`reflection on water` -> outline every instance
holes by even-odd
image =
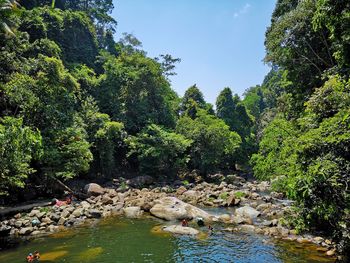
[[[47,237],[35,239],[31,242],[21,243],[19,246],[0,252],[0,262],[23,263],[27,254],[35,250],[39,250],[42,256],[41,262],[64,262],[68,263],[91,262],[97,263],[132,262],[233,262],[241,263],[246,262],[286,262],[333,262],[335,261],[324,256],[324,252],[319,252],[314,245],[298,244],[294,242],[285,242],[272,240],[260,235],[240,233],[232,233],[216,231],[210,236],[204,227],[198,237],[182,236],[175,237],[160,231],[160,221],[148,219],[133,220],[117,218],[112,218],[91,226],[87,226]]]

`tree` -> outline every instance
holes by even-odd
[[[232,92],[230,88],[227,87],[222,90],[217,98],[216,103],[216,107],[217,117],[221,119],[232,129],[234,126],[234,122],[236,106],[237,106],[233,100],[233,97]]]
[[[76,110],[76,104],[79,93],[79,86],[75,79],[70,75],[64,67],[61,61],[55,58],[44,57],[40,57],[33,69],[30,75],[22,74],[14,74],[9,82],[4,85],[4,89],[6,102],[12,110],[12,115],[18,115],[22,117],[26,125],[39,129],[43,138],[43,144],[44,152],[41,160],[41,169],[46,175],[64,178],[70,178],[82,172],[87,172],[89,164],[92,160],[92,156],[89,149],[90,145],[86,140],[87,135],[83,123]]]
[[[0,118],[0,195],[7,195],[9,191],[15,188],[22,188],[25,186],[25,182],[28,176],[36,171],[31,165],[31,161],[40,159],[42,152],[42,144],[40,132],[23,125],[23,120],[19,118],[8,117]]]
[[[221,120],[212,115],[209,115],[204,109],[198,109],[197,116],[194,120],[189,116],[184,115],[179,120],[177,124],[176,131],[193,141],[190,151],[190,158],[189,167],[192,169],[198,169],[204,174],[221,169],[228,169],[233,167],[238,157],[236,154],[241,142],[240,136],[235,132],[230,131],[229,127]]]
[[[319,28],[316,30],[312,27],[313,16],[316,10],[316,5],[314,0],[295,1],[287,0],[282,0],[277,2],[276,8],[271,19],[271,25],[267,30],[265,44],[267,52],[265,61],[276,64],[283,70],[287,70],[288,77],[293,83],[288,91],[293,94],[294,102],[300,101],[300,105],[293,106],[300,112],[303,109],[302,104],[315,87],[322,85],[323,82],[322,77],[324,70],[332,68],[335,64],[330,49],[330,44],[328,38],[329,32],[324,28]]]
[[[176,175],[178,171],[186,168],[186,165],[189,159],[187,152],[192,142],[190,139],[186,139],[184,136],[171,131],[167,131],[161,127],[154,124],[151,124],[143,129],[140,133],[135,136],[133,136],[127,141],[130,148],[129,157],[135,155],[139,163],[140,172],[152,175]]]
[[[10,20],[13,18],[14,14],[14,12],[16,9],[18,5],[18,3],[14,0],[0,0],[0,29],[1,27],[0,36],[2,32],[1,31],[5,32],[5,34],[9,34],[13,36],[16,35],[12,32],[14,31],[11,29],[12,24]]]
[[[101,111],[110,115],[114,121],[119,121],[123,122],[128,133],[135,134],[142,130],[145,126],[151,123],[162,125],[166,127],[175,127],[175,106],[173,103],[177,101],[177,96],[175,92],[171,90],[169,83],[162,74],[162,70],[159,64],[152,59],[146,57],[143,53],[136,52],[131,54],[123,53],[117,57],[109,57],[104,65],[105,73],[95,94]]]

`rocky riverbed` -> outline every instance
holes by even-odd
[[[270,186],[268,182],[247,181],[239,176],[229,176],[224,179],[226,180],[216,184],[203,182],[196,185],[178,182],[170,186],[155,186],[150,178],[140,177],[130,183],[130,188],[126,185],[110,188],[105,188],[93,183],[87,185],[83,188],[88,198],[82,201],[75,201],[68,205],[56,206],[36,207],[26,213],[19,213],[0,222],[0,235],[12,237],[34,237],[48,234],[104,217],[123,215],[130,218],[136,218],[149,215],[168,221],[175,221],[173,226],[164,226],[164,231],[172,232],[178,234],[194,234],[199,232],[195,229],[182,229],[179,225],[179,221],[183,219],[192,220],[202,218],[206,224],[219,224],[223,226],[222,230],[232,232],[237,231],[252,232],[276,238],[289,240],[301,243],[311,242],[319,245],[319,250],[330,256],[334,256],[336,252],[335,245],[332,241],[319,236],[305,235],[298,235],[294,229],[289,229],[283,224],[285,215],[291,213],[290,201],[284,199],[281,193],[270,192]],[[212,213],[214,207],[228,207],[227,213]],[[141,188],[131,188],[139,185],[148,186]]]

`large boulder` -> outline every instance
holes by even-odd
[[[186,203],[174,197],[165,197],[154,201],[155,205],[150,209],[150,213],[155,216],[159,218],[164,219],[169,221],[187,219],[194,219],[192,218],[200,217],[207,221],[211,220],[211,215],[203,210],[196,207],[192,205]]]
[[[184,227],[180,225],[170,225],[172,226],[167,226],[163,228],[163,231],[169,232],[174,234],[189,235],[195,235],[199,234],[199,231],[193,228],[189,227]]]
[[[86,185],[85,184],[84,191],[88,196],[98,196],[104,194],[104,188],[103,188],[99,185],[95,183],[90,183]]]
[[[253,220],[257,218],[261,213],[255,209],[249,206],[244,206],[237,209],[236,208],[235,214],[238,216],[245,217],[249,218]]]

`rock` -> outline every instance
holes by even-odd
[[[38,212],[39,214],[40,212],[41,211],[34,209],[28,214],[29,217],[33,217],[37,216]]]
[[[231,216],[228,214],[223,214],[219,216],[219,219],[223,222],[229,222],[231,220]]]
[[[254,192],[253,192],[250,197],[252,197],[250,198],[256,200],[260,195],[258,193]]]
[[[301,237],[299,237],[299,239],[298,237],[296,241],[299,243],[309,243],[310,242],[307,238]]]
[[[143,187],[151,185],[154,181],[153,177],[147,175],[145,176],[138,176],[129,180],[126,181],[127,184],[133,187]]]
[[[81,207],[85,209],[91,208],[89,207],[92,205],[89,205],[91,204],[86,201],[82,201],[80,204]]]
[[[83,215],[84,209],[82,208],[77,208],[77,209],[73,211],[72,215],[75,217],[79,217]]]
[[[136,218],[142,215],[142,211],[140,207],[135,206],[133,207],[127,207],[123,209],[125,216],[129,218]]]
[[[271,207],[271,204],[267,203],[263,203],[259,205],[256,207],[256,210],[261,211],[263,211]]]
[[[15,227],[19,228],[23,225],[23,221],[18,220],[18,221],[15,222]]]
[[[156,205],[155,205],[150,209],[150,213],[155,216],[162,219],[169,220],[169,221],[173,220],[192,219],[196,217],[201,217],[205,220],[210,220],[212,215],[192,205],[186,203],[174,197],[165,197],[155,201]]]
[[[93,209],[89,211],[89,215],[90,213],[91,217],[95,218],[99,218],[103,215],[102,214],[99,210],[95,209]]]
[[[103,205],[113,204],[113,200],[107,195],[105,195],[103,196],[101,201]]]
[[[68,209],[64,209],[62,213],[61,212],[61,217],[67,218],[70,214],[70,213]]]
[[[261,213],[255,209],[251,207],[247,206],[245,206],[238,208],[235,212],[235,214],[240,216],[247,217],[252,219],[256,219]]]
[[[245,222],[245,219],[243,217],[239,216],[235,216],[232,218],[232,222],[235,224],[241,224]]]
[[[314,237],[313,240],[316,242],[314,243],[321,244],[324,240],[324,238],[317,236],[318,237]]]
[[[103,194],[104,193],[104,189],[99,185],[95,183],[90,183],[86,185],[85,184],[84,191],[88,196],[98,196]]]
[[[176,190],[176,194],[179,195],[181,195],[188,190],[185,188],[187,187],[181,186]]]
[[[56,222],[58,222],[59,218],[60,220],[60,215],[56,214],[58,213],[53,213],[52,215],[51,213],[50,219]]]
[[[240,203],[240,199],[236,198],[235,198],[234,194],[231,194],[227,199],[226,201],[226,205],[229,206],[234,206],[239,204]]]
[[[239,228],[243,231],[249,232],[253,232],[255,231],[255,227],[252,225],[241,225]]]
[[[60,225],[64,225],[65,221],[66,223],[66,218],[65,217],[61,217],[58,222],[57,224]]]
[[[19,231],[19,235],[26,235],[30,234],[33,230],[33,228],[31,227],[24,227],[26,228],[21,228]]]
[[[180,225],[170,225],[172,226],[167,226],[163,228],[163,231],[169,232],[174,234],[187,235],[195,235],[199,234],[199,231],[193,228],[189,227],[184,227]]]
[[[334,256],[336,252],[336,250],[334,249],[332,249],[326,252],[327,257],[328,256]]]
[[[211,174],[207,175],[207,178],[208,182],[217,183],[218,183],[222,182],[225,178],[226,177],[222,174],[216,173],[218,174],[209,175]]]
[[[41,223],[39,219],[35,217],[35,219],[34,217],[31,221],[32,226],[36,226],[40,224]]]
[[[230,174],[226,176],[225,181],[229,184],[237,185],[240,184],[244,183],[246,180],[243,178],[239,176],[232,174]]]
[[[17,213],[14,217],[16,219],[20,219],[21,217],[21,213]]]

